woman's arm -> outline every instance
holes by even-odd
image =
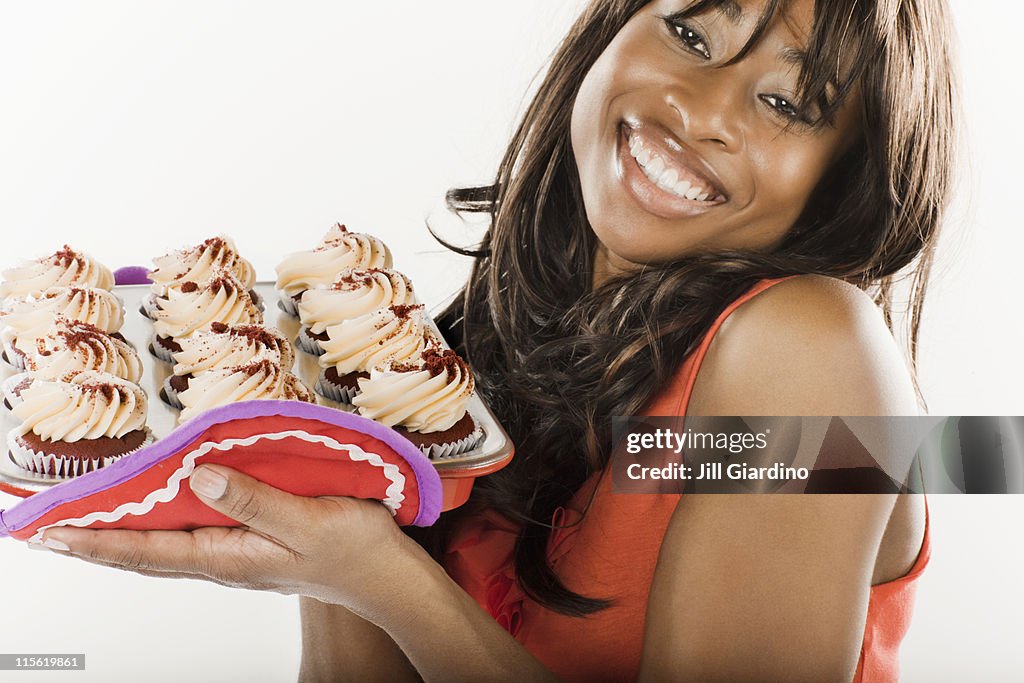
[[[191,489],[210,507],[246,525],[239,528],[208,527],[190,531],[99,530],[61,527],[46,531],[43,546],[94,563],[148,575],[206,580],[229,586],[303,596],[304,655],[302,676],[308,680],[343,680],[348,676],[412,677],[387,635],[400,649],[423,680],[508,681],[553,680],[550,673],[446,574],[431,556],[398,528],[384,505],[353,498],[307,498],[282,492],[239,472],[219,465],[202,465],[190,478]],[[370,638],[356,651],[350,638]]]
[[[704,494],[683,497],[666,533],[650,595],[641,679],[687,681],[850,681],[854,676],[864,631],[874,559],[895,495],[868,495]]]
[[[682,497],[666,533],[650,595],[641,678],[684,680],[786,681],[848,681],[853,677],[860,653],[875,561],[897,495],[703,494]],[[688,414],[778,416],[914,415],[918,412],[908,372],[874,305],[857,289],[822,278],[799,278],[775,286],[736,311],[710,349]]]
[[[299,679],[301,683],[331,683],[347,681],[421,681],[419,676],[401,650],[386,632],[343,607],[302,596],[300,603],[302,638],[302,655]]]
[[[363,615],[387,632],[401,648],[425,681],[492,681],[497,682],[556,681],[555,677],[488,614],[417,545],[413,544],[412,551],[415,556],[407,574],[408,580],[397,586],[395,596]]]

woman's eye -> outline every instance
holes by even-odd
[[[710,53],[703,37],[691,27],[686,24],[670,18],[665,18],[666,23],[679,42],[680,42],[688,49],[700,55],[705,59],[711,59]]]
[[[766,95],[759,96],[766,104],[784,117],[798,121],[805,121],[806,117],[799,107],[782,97],[777,95]]]

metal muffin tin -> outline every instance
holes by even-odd
[[[148,285],[119,285],[113,289],[125,304],[125,321],[121,334],[138,349],[144,369],[141,385],[149,399],[148,426],[157,439],[168,436],[178,424],[179,412],[160,399],[160,392],[166,379],[171,373],[171,366],[152,355],[149,350],[153,335],[153,322],[140,312],[142,302],[152,293]],[[489,407],[474,392],[466,408],[484,432],[484,437],[474,449],[458,455],[432,461],[443,479],[471,479],[501,468],[513,455],[513,444]],[[6,437],[20,425],[9,409],[0,406],[0,431],[4,436],[3,455],[0,459],[0,491],[26,496],[46,489],[64,480],[56,477],[36,475],[23,470],[13,462],[7,452]],[[259,282],[253,288],[263,298],[265,325],[276,328],[294,342],[301,327],[300,321],[286,313],[278,307],[279,295],[272,282]],[[294,372],[313,390],[320,370],[317,358],[296,348]],[[351,412],[353,407],[341,405],[316,394],[318,404]],[[0,381],[4,381],[18,372],[5,363],[1,363]],[[435,323],[430,318],[429,323],[441,339]]]

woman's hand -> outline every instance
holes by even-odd
[[[90,562],[152,576],[206,580],[228,586],[302,595],[360,610],[373,608],[364,602],[388,593],[381,584],[401,580],[403,569],[422,553],[399,529],[388,510],[380,502],[344,497],[307,498],[290,494],[223,466],[203,465],[190,478],[191,489],[203,503],[244,525],[238,528],[202,528],[191,531],[92,530],[60,526],[44,532],[43,545],[59,553],[72,555]]]
[[[204,465],[191,474],[190,487],[206,505],[246,525],[241,528],[202,528],[191,531],[96,530],[59,527],[44,532],[43,544],[52,550],[96,563],[150,576],[207,580],[229,586],[296,594],[343,606],[377,627],[393,639],[422,678],[449,680],[456,666],[463,680],[550,680],[550,674],[445,573],[443,569],[399,529],[388,510],[380,502],[343,497],[310,498],[294,496],[223,466]],[[393,650],[389,651],[398,672],[412,673]],[[333,678],[343,677],[347,672],[330,671]]]

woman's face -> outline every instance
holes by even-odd
[[[859,102],[857,92],[848,97],[832,126],[811,127],[800,120],[816,111],[803,112],[797,99],[798,53],[804,51],[813,22],[813,0],[795,0],[776,14],[760,42],[738,63],[721,67],[745,45],[760,15],[762,3],[743,0],[685,19],[671,17],[691,3],[679,0],[659,0],[646,5],[621,30],[584,79],[572,112],[571,139],[580,177],[587,216],[601,244],[600,256],[614,270],[631,269],[638,264],[662,262],[697,252],[722,248],[763,249],[774,245],[796,221],[815,186],[833,161],[856,139]]]

